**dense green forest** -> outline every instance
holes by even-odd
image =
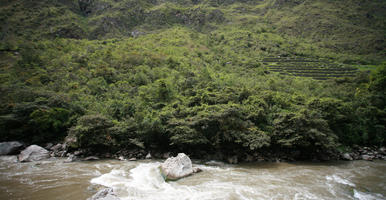
[[[299,158],[311,158],[323,154],[331,154],[348,149],[354,145],[386,145],[386,101],[386,2],[381,0],[189,0],[1,0],[0,8],[0,141],[19,140],[28,143],[44,144],[48,142],[62,142],[66,136],[72,149],[82,148],[95,152],[115,152],[122,149],[142,149],[154,151],[182,151],[197,157],[206,154],[242,155],[268,151],[289,153],[297,150]]]

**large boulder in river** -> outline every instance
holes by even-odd
[[[37,145],[31,145],[25,149],[19,154],[18,158],[20,162],[24,162],[37,161],[45,159],[50,157],[49,152],[45,149]]]
[[[15,141],[10,141],[12,142],[1,142],[0,145],[0,155],[8,155],[17,154],[19,150],[23,147],[23,144],[19,142]]]
[[[179,153],[176,157],[171,157],[167,159],[164,163],[162,163],[160,167],[161,173],[165,180],[177,180],[184,177],[188,176],[196,172],[202,171],[198,169],[193,169],[192,164],[192,163],[189,157],[183,153]]]

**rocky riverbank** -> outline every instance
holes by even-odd
[[[86,149],[72,149],[65,143],[54,144],[50,143],[45,145],[44,148],[36,145],[27,146],[19,142],[13,142],[4,142],[0,143],[0,152],[3,152],[2,155],[19,155],[19,160],[24,162],[45,159],[51,157],[67,157],[67,162],[97,160],[101,158],[107,158],[131,161],[145,159],[166,159],[172,156],[176,156],[179,152],[164,152],[152,150],[136,149],[128,150],[124,149],[120,150],[115,153],[94,153]],[[301,153],[300,151],[285,152],[276,152],[267,151],[263,152],[257,152],[250,154],[244,153],[228,155],[221,153],[209,154],[204,152],[189,155],[191,158],[205,161],[206,160],[220,160],[232,164],[236,164],[242,162],[288,162],[300,160],[305,160],[300,157]],[[342,152],[341,153],[321,154],[316,156],[310,160],[317,161],[340,160],[364,160],[371,161],[377,159],[386,160],[386,147],[368,147],[354,146],[350,151]]]

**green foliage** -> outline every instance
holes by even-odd
[[[72,127],[69,132],[69,135],[77,137],[77,146],[83,148],[91,148],[95,150],[101,147],[106,146],[112,146],[115,142],[112,137],[110,129],[114,126],[112,121],[101,115],[84,115],[78,119],[76,126]]]
[[[0,137],[4,140],[21,140],[40,143],[61,140],[68,134],[77,138],[77,147],[91,149],[95,151],[137,148],[183,151],[197,153],[201,150],[213,153],[220,151],[230,155],[273,150],[301,150],[305,157],[332,151],[340,144],[385,145],[385,63],[369,75],[366,71],[355,75],[356,63],[377,65],[383,61],[384,12],[380,12],[384,1],[364,2],[361,8],[355,1],[234,1],[230,0],[212,1],[175,1],[94,0],[91,4],[79,5],[77,1],[53,1],[33,2],[17,0],[0,5],[1,34],[0,53]],[[300,62],[283,63],[271,62],[260,62],[265,58],[279,58],[284,62],[290,58],[311,60],[315,71],[333,65],[337,74],[347,73],[343,70],[349,66],[354,72],[342,78],[320,81],[304,77],[285,76],[267,69],[286,65],[289,71],[294,67],[308,67]],[[360,7],[360,14],[352,15]],[[366,14],[372,15],[372,20],[367,19]]]

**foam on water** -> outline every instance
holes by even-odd
[[[386,198],[383,195],[379,194],[371,194],[363,192],[358,191],[354,189],[354,198],[360,200],[383,200]]]
[[[338,175],[335,174],[331,176],[326,176],[326,179],[329,181],[334,181],[334,182],[346,185],[353,187],[355,187],[355,184],[348,180],[343,178]]]
[[[129,174],[123,169],[115,169],[108,173],[96,178],[92,179],[90,183],[99,184],[108,187],[112,187],[118,194],[120,198],[124,200],[139,199],[145,200],[150,199],[166,199],[170,200],[177,199],[198,199],[202,200],[207,199],[250,199],[244,196],[245,190],[252,191],[254,189],[243,186],[232,184],[232,182],[223,182],[216,180],[200,182],[192,185],[185,185],[183,180],[176,182],[165,182],[159,171],[158,167],[161,163],[143,163],[130,170]],[[230,169],[223,169],[216,167],[211,167],[199,166],[208,171],[227,171]]]

